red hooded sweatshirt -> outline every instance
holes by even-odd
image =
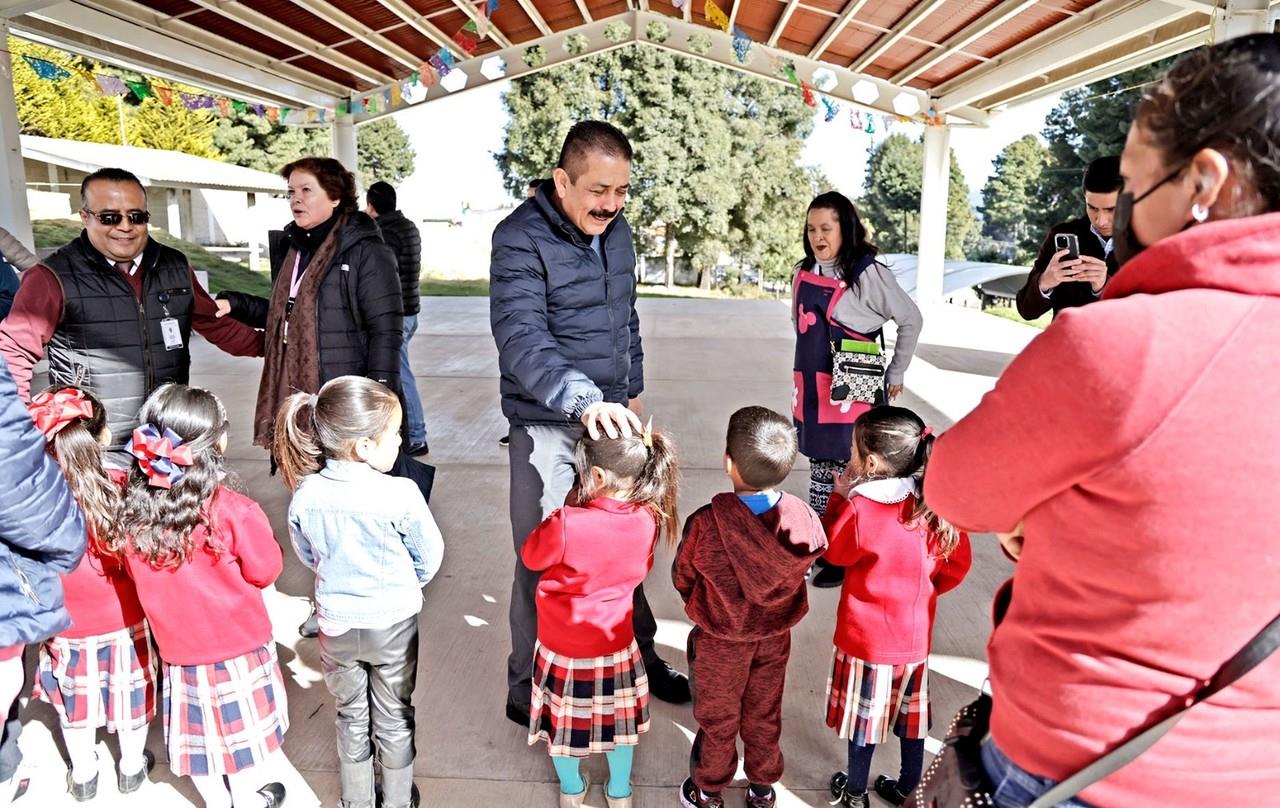
[[[685,602],[687,615],[708,634],[728,640],[751,641],[779,635],[788,631],[808,612],[805,572],[826,547],[826,538],[816,514],[805,502],[785,492],[774,507],[757,517],[736,493],[722,493],[689,517],[673,568],[673,582]]]
[[[976,409],[939,439],[930,460],[925,497],[942,516],[973,531],[1006,531],[1024,521],[1025,543],[1015,574],[1013,604],[988,644],[994,700],[992,731],[997,744],[1019,767],[1060,780],[1179,706],[1272,619],[1280,608],[1280,535],[1273,519],[1280,478],[1280,213],[1199,225],[1156,244],[1124,265],[1108,285],[1102,303],[1065,312],[1022,352]],[[1131,763],[1081,794],[1096,806],[1272,804],[1280,797],[1280,657],[1278,653],[1183,718],[1171,732]]]

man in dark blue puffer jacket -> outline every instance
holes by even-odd
[[[540,576],[520,562],[520,549],[530,532],[552,511],[561,506],[574,483],[573,448],[586,429],[594,436],[641,429],[639,397],[643,390],[643,354],[635,305],[635,256],[631,230],[621,213],[629,181],[632,150],[624,134],[609,124],[589,121],[576,124],[567,135],[551,182],[546,182],[494,230],[491,261],[491,324],[499,355],[503,412],[510,422],[511,518],[516,554],[510,613],[512,652],[509,658],[507,716],[528,729],[536,629],[535,591]],[[641,587],[635,594],[635,632],[648,675],[650,691],[658,698],[679,704],[689,700],[688,680],[657,656],[654,641],[656,623]]]

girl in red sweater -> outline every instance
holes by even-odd
[[[972,565],[969,538],[939,518],[923,501],[921,487],[934,438],[918,415],[901,407],[877,407],[860,416],[855,424],[850,464],[840,476],[823,520],[830,543],[825,557],[832,564],[846,568],[837,620],[825,723],[848,741],[848,771],[833,775],[830,791],[842,806],[868,808],[868,776],[875,746],[887,741],[891,731],[900,738],[902,766],[897,781],[882,775],[875,782],[876,793],[893,805],[902,805],[922,776],[924,744],[929,729],[928,658],[937,596],[958,586]]]
[[[561,785],[560,808],[583,806],[589,784],[580,775],[580,760],[596,752],[607,755],[610,775],[605,794],[609,808],[630,808],[632,802],[630,776],[634,747],[648,727],[648,683],[633,630],[633,594],[651,568],[658,534],[665,529],[669,538],[677,536],[676,506],[678,469],[673,445],[663,436],[646,429],[645,434],[614,439],[582,437],[576,448],[577,497],[571,492],[568,500],[578,502],[555,511],[525,540],[520,556],[529,570],[545,570],[536,591],[538,627],[534,666],[529,743],[546,742]]]
[[[154,391],[139,412],[140,423],[126,449],[137,461],[130,471],[122,510],[120,547],[165,665],[162,708],[169,765],[175,775],[189,775],[209,808],[274,808],[283,802],[285,790],[279,782],[265,784],[257,766],[279,750],[288,724],[285,690],[261,590],[273,583],[282,569],[282,553],[265,514],[253,500],[222,485],[228,422],[223,405],[207,390],[169,383]],[[274,767],[297,774],[280,753]]]
[[[34,397],[28,407],[38,428],[46,435],[47,451],[57,460],[83,513],[88,529],[87,551],[74,571],[61,577],[67,607],[73,626],[43,643],[33,696],[55,707],[71,764],[67,777],[68,789],[77,802],[96,797],[99,768],[95,750],[97,729],[104,726],[119,742],[118,788],[124,795],[139,790],[155,760],[144,748],[149,724],[155,714],[157,666],[148,625],[133,584],[119,559],[106,545],[117,535],[123,473],[106,471],[101,452],[111,439],[102,402],[91,393],[69,385],[49,389]]]

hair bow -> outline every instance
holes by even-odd
[[[137,459],[138,466],[148,477],[148,483],[152,486],[167,489],[181,482],[185,475],[183,467],[192,465],[194,460],[191,447],[171,430],[165,429],[162,434],[156,426],[149,423],[136,427],[125,450]]]
[[[93,418],[93,405],[85,396],[82,390],[75,388],[65,388],[52,393],[47,391],[38,393],[27,406],[37,428],[50,440],[61,430],[75,420]]]

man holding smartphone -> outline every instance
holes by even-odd
[[[1043,243],[1027,281],[1017,297],[1017,310],[1024,319],[1035,320],[1051,310],[1056,314],[1063,309],[1086,305],[1099,299],[1106,284],[1118,267],[1112,248],[1112,230],[1115,205],[1123,184],[1119,171],[1119,156],[1097,158],[1086,167],[1083,185],[1086,216],[1053,227]]]

